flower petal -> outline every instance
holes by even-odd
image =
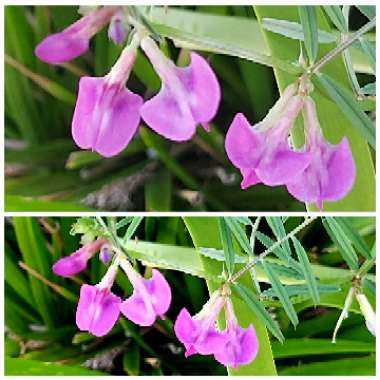
[[[218,110],[221,97],[221,92],[218,80],[214,72],[207,61],[201,56],[195,53],[191,53],[191,61],[190,65],[184,68],[179,68],[178,71],[180,78],[188,93],[188,98],[194,119],[200,123],[207,123],[214,118]]]
[[[73,255],[67,256],[60,259],[53,265],[52,269],[54,273],[60,276],[65,277],[70,277],[82,271],[86,268],[87,264],[87,259],[80,256],[81,255]]]
[[[221,350],[217,351],[214,355],[216,360],[222,364],[226,366],[230,366],[234,368],[242,364],[248,364],[255,359],[258,351],[258,347],[259,343],[253,326],[249,326],[247,329],[243,329],[236,325],[236,330],[234,329],[228,332],[229,341],[225,344]]]
[[[228,157],[235,166],[241,169],[244,168],[254,168],[264,148],[264,139],[250,124],[242,113],[238,113],[234,118],[227,132],[225,142],[225,147]]]
[[[290,181],[304,171],[306,167],[310,164],[311,154],[307,152],[298,152],[287,149],[285,150],[279,150],[271,157],[263,157],[256,169],[256,175],[263,183],[269,186],[275,186],[282,185]]]
[[[119,90],[108,86],[106,78],[98,78],[84,77],[80,79],[77,103],[75,109],[72,124],[72,131],[73,137],[78,146],[84,149],[93,149],[103,156],[108,157],[113,156],[121,152],[128,144],[136,132],[140,121],[139,110],[142,104],[142,97],[131,92],[125,88]]]
[[[214,328],[210,328],[204,336],[202,336],[202,339],[197,339],[194,344],[194,348],[198,351],[197,352],[203,355],[214,354],[223,348],[227,343],[229,339],[227,335],[223,332],[218,331]]]
[[[149,326],[153,325],[156,319],[156,315],[152,307],[148,307],[140,293],[135,289],[130,297],[123,301],[120,306],[120,310],[125,317],[135,323],[141,326]]]
[[[76,323],[80,330],[90,332],[96,336],[102,336],[107,334],[112,328],[116,322],[119,316],[119,305],[122,300],[107,289],[100,289],[97,287],[84,284],[81,288],[79,301],[76,314]]]
[[[190,314],[186,308],[182,308],[176,319],[174,326],[174,331],[177,337],[185,346],[187,349],[187,345],[192,344],[194,340],[193,334],[195,329],[196,329],[196,325],[193,319]]]
[[[243,179],[241,183],[241,188],[244,190],[251,186],[252,186],[262,182],[261,181],[257,175],[255,169],[253,169],[241,168],[240,170],[243,177]]]
[[[339,200],[349,192],[354,184],[356,173],[355,163],[353,159],[350,146],[347,138],[345,136],[339,144],[334,147],[334,151],[331,156],[328,163],[328,183],[326,183],[322,189],[322,198],[326,200],[333,201]]]
[[[167,281],[160,271],[153,269],[152,272],[152,276],[149,280],[145,280],[146,285],[148,290],[150,294],[151,300],[154,310],[158,314],[156,315],[162,316],[166,313],[169,308],[171,301],[171,290],[169,285]]]
[[[318,149],[312,151],[312,161],[302,174],[287,184],[288,191],[296,198],[306,203],[312,203],[316,202],[318,207],[322,208],[324,200],[336,201],[345,196],[352,188],[355,178],[355,165],[347,139],[345,138],[336,146],[330,144],[323,139],[320,143]]]
[[[169,139],[176,141],[185,141],[191,139],[196,130],[196,122],[186,101],[178,99],[178,96],[164,84],[163,84],[159,93],[149,100],[145,102],[140,111],[141,116],[146,124],[156,132]]]
[[[89,47],[89,39],[84,36],[77,35],[70,33],[64,31],[64,32],[53,34],[45,38],[42,42],[38,44],[35,50],[35,53],[38,58],[43,61],[52,64],[60,64],[73,59],[85,53]]]

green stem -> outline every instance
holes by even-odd
[[[309,73],[313,74],[317,73],[320,69],[344,51],[363,35],[370,30],[376,26],[376,16],[374,18],[350,36],[334,49],[332,50],[319,60],[319,61],[309,68]]]

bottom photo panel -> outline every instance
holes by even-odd
[[[5,375],[85,376],[158,375],[250,375],[254,376],[299,375],[307,376],[350,375],[375,375],[375,327],[376,226],[374,217],[227,216],[223,217],[146,217],[129,215],[124,217],[91,216],[81,217],[10,217],[5,219],[4,265],[5,279],[5,324],[4,335]]]

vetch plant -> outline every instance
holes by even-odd
[[[173,209],[246,210],[248,205],[258,211],[292,210],[299,211],[306,207],[311,210],[342,211],[372,211],[375,203],[373,150],[375,146],[375,13],[373,7],[351,6],[235,7],[191,8],[104,5],[79,8],[82,18],[78,20],[77,7],[65,8],[67,14],[64,20],[56,7],[6,7],[6,89],[7,107],[6,140],[7,208],[20,208],[26,197],[34,197],[29,207],[38,209],[47,203],[53,208],[87,207],[108,210],[168,210]],[[54,172],[54,178],[48,186],[44,180],[31,187],[27,186],[29,175],[37,176],[40,168],[47,178]],[[194,170],[193,157],[200,159],[202,170]],[[59,153],[60,160],[51,160],[52,151]],[[72,139],[81,150],[73,151]],[[30,35],[28,43],[23,40],[23,35]],[[21,185],[13,187],[14,178]]]
[[[115,217],[81,217],[72,226],[72,237],[68,239],[68,226],[73,220],[46,218],[39,220],[32,218],[12,218],[16,234],[10,232],[7,224],[6,263],[6,311],[7,339],[30,339],[28,335],[43,342],[49,337],[46,347],[26,350],[42,361],[70,361],[92,368],[91,362],[105,359],[113,365],[112,373],[119,373],[120,354],[126,369],[136,374],[136,361],[142,364],[140,373],[151,373],[144,358],[155,359],[164,373],[228,373],[232,375],[265,375],[305,373],[320,374],[347,371],[364,374],[374,372],[375,296],[375,226],[373,218],[315,217],[303,219],[296,217],[173,217],[169,218]],[[51,270],[55,262],[76,257],[66,253],[77,248],[80,239],[85,249],[97,244],[81,272],[74,271],[63,278]],[[326,365],[315,370],[308,366],[321,361],[320,355],[326,355]],[[347,368],[341,353],[348,353],[356,369]],[[12,305],[23,300],[25,310],[33,310],[29,315]],[[30,281],[32,292],[23,293],[25,278]],[[53,328],[61,338],[51,344]],[[193,371],[193,361],[207,364]],[[24,316],[26,323],[24,329],[16,328]]]

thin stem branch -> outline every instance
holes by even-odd
[[[361,28],[354,33],[333,50],[332,50],[323,57],[320,60],[310,67],[309,72],[311,74],[317,73],[321,68],[341,53],[345,50],[350,46],[363,35],[376,26],[376,17],[371,20]]]
[[[252,252],[253,253],[249,256],[253,258],[255,257],[254,253],[256,238],[256,233],[258,229],[261,218],[261,216],[258,216],[255,221],[253,226],[252,227],[250,242]],[[257,278],[257,276],[255,268],[254,267],[250,269],[250,274],[253,282],[259,295],[261,295],[262,294],[260,284]]]
[[[247,263],[245,267],[244,267],[233,275],[228,281],[228,282],[232,283],[242,276],[245,272],[249,270],[265,257],[276,249],[283,243],[295,235],[314,220],[319,217],[311,217],[305,219],[303,223],[302,223],[284,237],[276,242],[266,250],[258,256],[255,257]]]

